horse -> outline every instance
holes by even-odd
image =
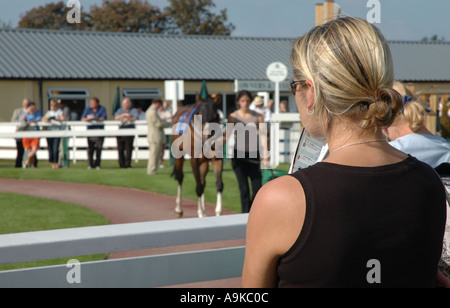
[[[222,213],[222,193],[224,186],[222,178],[223,164],[223,155],[219,155],[209,156],[202,150],[200,155],[194,155],[196,142],[203,145],[207,139],[223,138],[223,135],[216,135],[206,134],[204,128],[210,123],[220,124],[220,117],[217,104],[209,99],[205,101],[198,98],[196,104],[182,107],[175,114],[172,121],[173,126],[172,143],[172,153],[176,144],[175,151],[180,151],[190,153],[191,158],[190,160],[193,173],[196,183],[196,192],[198,199],[198,218],[206,217],[204,192],[206,184],[206,176],[209,170],[209,163],[211,163],[216,180],[216,186],[217,196],[215,214],[219,217]],[[182,202],[182,187],[184,176],[183,169],[185,157],[182,155],[175,159],[174,169],[172,175],[178,182],[178,189],[175,212],[178,218],[183,217]],[[202,117],[201,127],[197,127],[193,120],[198,116]],[[179,131],[182,129],[178,129],[184,125],[184,131]],[[190,137],[190,140],[185,139]]]

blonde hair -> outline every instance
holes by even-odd
[[[412,91],[407,88],[406,85],[399,81],[395,81],[393,87],[399,94],[403,96],[407,96],[411,97],[414,101],[408,102],[404,107],[402,112],[397,116],[408,123],[409,127],[413,132],[417,132],[424,124],[425,114],[425,109],[421,103],[417,101]]]
[[[417,132],[424,124],[425,114],[425,110],[423,106],[419,103],[415,101],[411,101],[413,102],[410,102],[406,105],[402,115],[409,125],[409,127],[413,132]]]
[[[415,99],[415,96],[413,92],[407,88],[405,84],[399,81],[394,81],[394,85],[393,86],[394,90],[396,90],[400,95],[405,96],[409,96]]]
[[[60,105],[58,101],[54,99],[51,99],[50,102],[50,106],[59,106]]]
[[[315,27],[304,36],[299,38],[294,44],[291,56],[294,78],[298,81],[312,80],[314,88],[315,102],[314,106],[316,115],[322,115],[325,110],[328,115],[328,122],[329,128],[335,117],[344,116],[359,122],[361,129],[389,126],[402,107],[402,100],[400,95],[392,89],[394,78],[394,71],[391,53],[386,40],[378,29],[363,19],[348,17],[334,20],[323,25]]]

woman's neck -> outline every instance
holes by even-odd
[[[240,108],[238,111],[241,115],[245,115],[250,114],[251,110],[247,108],[243,109],[244,108]]]
[[[356,125],[352,125],[347,123],[343,123],[340,125],[334,125],[326,138],[329,146],[330,151],[337,148],[345,146],[354,143],[356,143],[377,140],[384,140],[386,139],[381,129],[363,130]]]

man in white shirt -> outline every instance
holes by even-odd
[[[22,143],[22,139],[16,139],[17,155],[16,157],[15,168],[22,168],[22,163],[24,152],[23,144]],[[25,98],[22,102],[22,107],[14,110],[11,120],[11,122],[19,122],[19,118],[23,111],[24,113],[28,107],[30,100]],[[16,130],[19,130],[19,126],[18,126]]]

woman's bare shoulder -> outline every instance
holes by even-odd
[[[263,186],[258,193],[253,203],[249,219],[250,225],[255,224],[256,228],[264,226],[264,229],[274,236],[268,236],[268,240],[272,241],[280,255],[285,253],[294,243],[297,239],[303,226],[306,209],[306,202],[304,192],[300,182],[291,176],[284,176],[271,181]]]

